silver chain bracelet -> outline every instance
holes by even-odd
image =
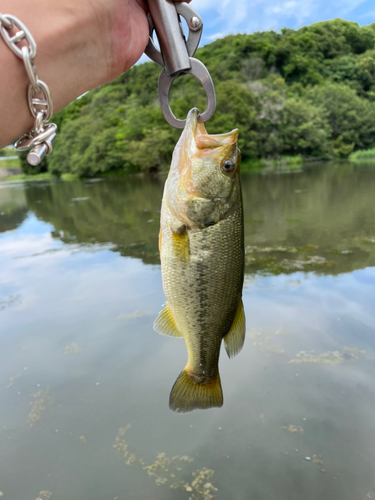
[[[23,60],[27,75],[30,81],[28,88],[27,96],[29,108],[32,115],[35,119],[34,126],[29,133],[22,136],[15,142],[15,149],[19,151],[26,151],[30,150],[27,156],[27,160],[29,164],[35,166],[39,164],[43,158],[51,153],[53,148],[53,142],[56,137],[57,126],[54,124],[47,124],[53,113],[53,104],[48,86],[38,78],[38,74],[35,65],[34,61],[37,54],[37,46],[30,32],[24,24],[16,17],[12,15],[0,13],[0,32],[5,42],[17,57]],[[23,40],[28,44],[21,47],[17,45]],[[16,28],[17,32],[12,35],[13,28]]]

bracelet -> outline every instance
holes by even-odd
[[[27,160],[29,164],[35,166],[39,164],[43,158],[51,153],[53,148],[53,142],[56,137],[57,126],[54,123],[46,124],[52,116],[53,112],[53,107],[52,100],[48,86],[38,78],[38,74],[35,65],[34,60],[37,54],[37,46],[34,39],[29,31],[23,23],[16,17],[12,15],[0,13],[0,33],[5,42],[17,57],[23,60],[24,64],[30,83],[28,87],[27,96],[29,108],[32,115],[35,119],[34,126],[29,133],[22,136],[15,143],[15,149],[19,151],[30,151],[27,156]],[[23,39],[28,44],[20,47],[18,45]],[[16,34],[10,35],[13,28],[17,29]]]

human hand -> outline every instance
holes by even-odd
[[[51,92],[55,113],[77,97],[87,91],[112,80],[135,64],[143,53],[148,41],[147,5],[144,0],[36,0],[30,4],[30,0],[1,0],[1,12],[15,15],[28,27],[38,46],[36,64],[40,79],[46,82]],[[27,105],[26,92],[28,82],[25,70],[22,64],[0,38],[0,68],[7,68],[7,71],[0,71],[0,148],[12,142],[31,128],[34,123]]]

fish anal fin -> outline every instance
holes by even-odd
[[[160,312],[154,323],[153,328],[156,332],[162,335],[180,338],[184,337],[178,330],[174,320],[171,313],[168,303],[165,308]]]
[[[238,305],[236,313],[231,327],[228,333],[224,337],[224,344],[229,358],[236,356],[242,349],[245,339],[246,326],[246,322],[243,304],[242,299],[240,299]]]
[[[172,230],[172,245],[174,254],[180,261],[185,262],[189,261],[190,256],[189,239],[187,231],[186,226],[182,226],[178,231]]]
[[[203,383],[197,383],[194,379],[194,377],[189,376],[188,372],[185,368],[178,377],[171,391],[169,403],[170,409],[179,413],[184,413],[192,411],[196,409],[206,409],[216,407],[221,407],[223,404],[223,397],[219,372],[216,378]]]

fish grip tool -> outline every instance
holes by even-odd
[[[196,78],[201,84],[206,92],[207,102],[207,109],[197,117],[199,122],[205,122],[213,116],[216,108],[216,97],[214,85],[208,69],[201,61],[193,57],[199,45],[203,29],[203,20],[191,6],[184,2],[174,2],[170,0],[148,0],[149,11],[148,18],[150,34],[148,43],[145,52],[148,57],[163,68],[158,84],[159,98],[162,111],[166,120],[171,126],[182,129],[186,126],[186,120],[180,120],[172,112],[169,102],[170,90],[175,79],[182,75],[188,74]],[[185,19],[189,29],[188,39],[186,41],[182,26],[181,17]],[[153,38],[154,31],[159,41],[160,50],[155,46]]]

